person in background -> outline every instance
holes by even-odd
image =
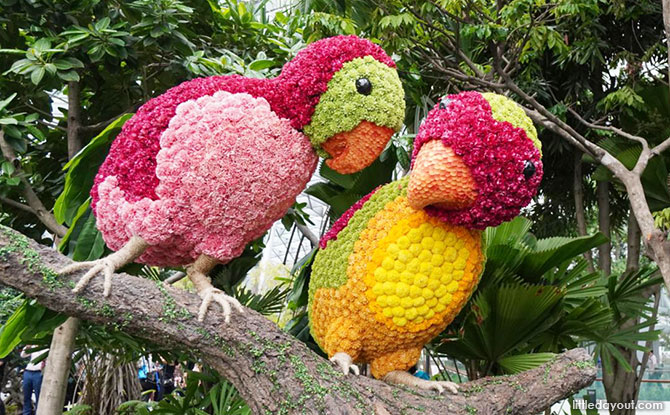
[[[650,351],[647,365],[647,369],[649,374],[649,380],[659,380],[661,376],[661,372],[658,367],[658,360],[653,351]],[[654,382],[654,386],[661,388],[661,383]]]
[[[430,376],[425,372],[421,370],[418,370],[418,369],[417,365],[414,365],[408,370],[410,374],[418,378],[426,380],[430,380]]]
[[[175,369],[178,364],[176,361],[172,364],[164,360],[163,365],[163,377],[162,381],[163,386],[162,391],[163,389],[163,397],[170,395],[174,391],[176,387],[175,378]]]
[[[149,379],[149,362],[146,358],[142,357],[139,368],[138,372],[138,376],[142,390],[142,401],[149,401],[153,394],[154,387],[151,383]]]
[[[47,358],[41,359],[48,351],[48,349],[30,352],[27,351],[34,346],[25,346],[21,353],[21,358],[29,358],[29,361],[24,371],[23,378],[23,390],[24,396],[23,415],[31,415],[36,412],[40,393],[42,378],[42,372]],[[33,412],[32,403],[32,396],[34,391],[35,397],[35,407]]]
[[[0,359],[0,380],[1,378],[2,380],[5,369],[5,361],[2,359]],[[5,407],[1,397],[0,398],[0,415],[5,415]],[[2,385],[0,385],[0,392],[2,389]]]

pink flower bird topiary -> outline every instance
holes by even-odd
[[[242,310],[238,302],[212,286],[207,274],[216,264],[228,262],[241,254],[248,243],[263,235],[272,224],[286,213],[315,170],[320,155],[333,170],[346,174],[361,170],[377,158],[394,132],[401,127],[404,116],[404,94],[393,61],[379,46],[355,36],[337,36],[312,43],[284,66],[280,75],[272,79],[252,79],[236,75],[201,78],[185,82],[144,104],[124,126],[97,175],[91,193],[93,210],[100,230],[108,246],[117,252],[100,260],[73,264],[60,272],[65,273],[87,270],[73,290],[79,293],[98,272],[105,275],[104,294],[109,295],[113,272],[131,261],[158,266],[186,266],[187,273],[203,300],[198,317],[202,320],[212,300],[222,305],[227,322],[232,306]]]

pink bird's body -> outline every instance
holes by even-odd
[[[119,250],[133,235],[142,237],[150,246],[136,261],[153,265],[172,266],[188,264],[203,253],[225,263],[241,254],[247,243],[261,236],[274,222],[283,216],[312,175],[318,160],[307,137],[291,127],[288,120],[280,118],[272,112],[266,100],[245,94],[216,93],[180,104],[160,140],[160,149],[155,159],[158,184],[153,190],[157,198],[126,196],[116,175],[107,175],[97,188],[98,200],[95,208],[98,226],[109,248]]]

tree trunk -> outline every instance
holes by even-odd
[[[583,236],[587,235],[586,215],[585,214],[584,197],[582,163],[582,152],[575,148],[573,175],[573,189],[578,235]],[[587,268],[590,273],[596,272],[595,271],[591,249],[583,254],[587,262]]]
[[[72,159],[81,149],[83,147],[80,135],[80,130],[82,126],[81,118],[80,81],[68,81],[68,108],[67,137],[68,159]]]
[[[610,225],[609,185],[609,182],[603,181],[599,181],[597,184],[597,197],[599,224],[599,231],[609,238],[611,238]],[[611,251],[612,247],[611,240],[599,246],[599,267],[605,275],[611,275]]]
[[[627,234],[627,254],[626,271],[634,271],[639,269],[641,241],[640,242],[641,234],[640,229],[635,218],[632,208],[629,214]]]
[[[629,371],[615,360],[610,374],[603,369],[603,382],[608,402],[627,403],[637,400],[642,377],[644,373],[648,359],[648,353],[644,353],[642,363],[638,359],[636,350],[618,347],[616,349],[622,354],[633,370]],[[640,230],[632,208],[628,220],[627,243],[627,257],[626,272],[634,272],[639,269],[640,251]],[[632,408],[628,409],[610,410],[611,415],[633,415],[637,412]],[[628,320],[620,327],[624,329],[640,323],[639,319]],[[658,307],[658,298],[656,298],[654,316]],[[658,287],[655,295],[658,297]],[[651,343],[645,346],[650,347]]]
[[[612,369],[610,373],[603,368],[603,383],[608,403],[629,403],[635,400],[637,393],[636,389],[637,373],[637,368],[639,364],[635,350],[619,348],[618,349],[633,369],[632,371],[627,371],[616,359],[612,359]],[[635,409],[610,409],[610,415],[635,415]],[[634,320],[630,320],[620,326],[623,329],[630,327],[637,322]]]
[[[37,415],[61,415],[64,404],[71,359],[80,320],[76,318],[71,318],[54,331],[47,360],[47,368],[43,376],[42,387]],[[68,159],[72,159],[82,148],[82,141],[80,136],[81,124],[81,86],[79,81],[68,81],[68,108],[67,137]]]
[[[79,319],[75,318],[70,318],[55,330],[53,336],[46,365],[44,371],[43,378],[36,415],[62,415],[67,385],[67,381],[71,366],[71,358],[79,323]]]
[[[649,256],[655,261],[664,280],[666,288],[670,290],[670,243],[664,233],[654,226],[654,220],[646,200],[643,187],[639,176],[630,175],[626,176],[622,174],[620,176],[628,193],[631,208],[635,215],[636,221]]]
[[[199,322],[196,317],[201,300],[198,296],[162,283],[123,274],[114,274],[112,294],[106,298],[102,295],[102,278],[94,278],[81,295],[73,295],[70,287],[80,275],[60,276],[53,272],[72,262],[53,249],[43,247],[19,233],[5,227],[0,227],[0,283],[18,289],[52,310],[86,319],[98,324],[112,324],[135,336],[195,353],[234,385],[254,413],[313,414],[445,414],[537,414],[555,402],[571,395],[593,382],[596,373],[591,356],[583,349],[570,350],[539,367],[513,376],[486,378],[462,384],[459,395],[438,396],[434,393],[395,386],[363,376],[344,375],[302,343],[281,330],[268,319],[249,309],[233,313],[230,323],[225,323],[222,312],[213,308],[208,314],[207,321]]]

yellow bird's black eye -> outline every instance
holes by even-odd
[[[529,160],[528,159],[525,163],[523,172],[524,176],[526,179],[530,179],[535,173],[536,172],[536,168],[533,162]]]
[[[356,86],[357,92],[364,95],[368,95],[370,94],[372,89],[372,85],[368,79],[364,77],[362,78],[357,79],[355,84]]]

